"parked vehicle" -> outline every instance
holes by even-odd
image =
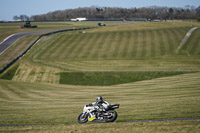
[[[24,28],[37,28],[37,26],[36,25],[32,26],[30,21],[26,21],[23,27]]]

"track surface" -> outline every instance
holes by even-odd
[[[0,44],[0,55],[8,48],[16,41],[22,37],[28,35],[34,34],[38,34],[50,32],[51,31],[34,31],[32,32],[26,32],[14,34],[8,37],[2,42]]]
[[[197,27],[193,27],[193,28],[189,30],[184,38],[180,44],[177,49],[177,51],[180,50],[189,38],[191,36],[192,32],[196,30],[197,29],[199,28]]]
[[[200,118],[180,118],[176,119],[165,119],[151,120],[142,120],[128,121],[121,121],[116,123],[126,123],[141,122],[156,122],[171,121],[184,121],[188,120],[186,121],[193,120],[200,120]],[[58,125],[56,124],[48,123],[44,123],[42,124],[0,124],[0,127],[16,126],[35,126],[50,125]],[[64,124],[63,122],[62,124]]]
[[[156,122],[169,121],[178,121],[191,120],[200,120],[200,118],[179,118],[175,119],[164,119],[150,120],[142,120],[128,121],[123,121],[118,123],[125,123],[138,122]]]

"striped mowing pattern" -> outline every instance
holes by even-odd
[[[128,59],[137,58],[152,57],[169,56],[174,55],[177,47],[187,32],[191,27],[183,27],[181,28],[155,29],[147,30],[123,31],[115,32],[117,31],[111,32],[100,32],[81,34],[83,33],[77,33],[71,34],[65,33],[55,36],[51,39],[47,40],[42,50],[35,54],[36,59],[43,60],[61,60],[61,61],[65,60],[88,59],[86,60],[95,59]]]
[[[198,30],[194,31],[188,40],[184,45],[181,50],[186,52],[191,55],[200,55],[200,29],[196,29]]]
[[[70,86],[68,85],[50,84],[29,83],[0,80],[0,124],[22,124],[35,123],[33,124],[42,123],[69,123],[67,124],[77,123],[76,119],[85,104],[94,101],[97,96],[101,95],[111,103],[118,103],[122,106],[117,111],[120,115],[117,120],[120,121],[141,120],[156,119],[185,118],[200,118],[199,106],[200,98],[199,100],[200,88],[199,82],[200,78],[200,73],[192,73],[190,74],[186,74],[169,77],[158,78],[158,79],[144,81],[107,87]]]

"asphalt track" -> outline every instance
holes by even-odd
[[[187,121],[196,120],[200,120],[200,118],[179,118],[175,119],[164,119],[150,120],[141,120],[127,121],[120,121],[115,123],[129,123],[144,122],[159,122],[174,121]],[[0,124],[0,127],[4,127],[17,126],[36,126],[51,125],[56,125],[65,124],[63,123],[57,124],[47,123],[44,123],[40,124]]]
[[[194,31],[200,27],[194,27],[188,31],[186,35],[182,41],[179,45],[176,51],[178,52],[183,46],[187,41],[191,35],[193,31]]]
[[[5,39],[0,43],[0,55],[8,48],[16,41],[22,37],[27,35],[36,34],[40,34],[50,32],[52,31],[34,31],[32,32],[26,32],[18,33],[11,35]]]
[[[127,121],[122,121],[117,123],[125,123],[138,122],[156,122],[169,121],[180,121],[193,120],[200,120],[200,118],[179,118],[175,119],[162,119],[148,120],[141,120]]]

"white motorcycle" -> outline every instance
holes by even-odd
[[[117,118],[118,115],[116,111],[113,111],[118,108],[119,108],[119,104],[109,105],[107,109],[100,109],[99,107],[95,107],[95,106],[88,104],[90,105],[85,105],[83,110],[83,114],[82,112],[78,117],[78,122],[81,123],[85,123],[89,121],[92,122],[114,122]]]

